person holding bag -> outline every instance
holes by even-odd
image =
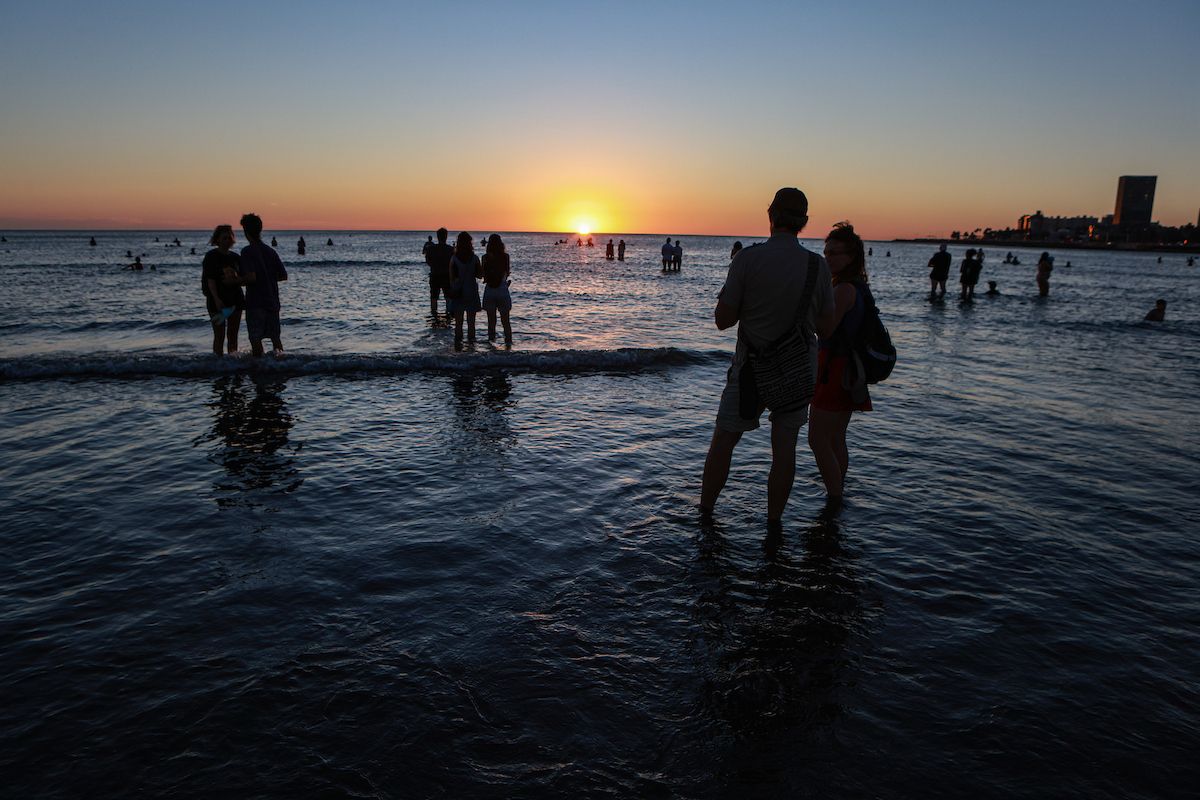
[[[702,518],[709,519],[728,476],[733,451],[744,432],[758,428],[762,411],[770,409],[772,462],[768,483],[767,517],[769,527],[778,528],[794,481],[796,443],[800,428],[805,425],[816,378],[816,334],[831,336],[835,326],[832,282],[826,260],[804,248],[796,238],[808,222],[808,200],[797,188],[780,188],[768,209],[771,239],[740,251],[733,259],[714,311],[714,321],[720,331],[739,324],[737,345],[721,399],[703,474],[700,507]]]

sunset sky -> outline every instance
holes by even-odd
[[[1022,2],[973,4],[934,2],[355,3],[51,2],[5,2],[0,37],[0,228],[207,228],[256,209],[272,228],[572,230],[584,219],[598,232],[752,233],[763,229],[766,204],[777,187],[796,184],[808,193],[815,227],[846,218],[872,238],[949,233],[953,229],[1012,226],[1021,213],[1111,214],[1119,174],[1159,175],[1154,219],[1173,226],[1195,221],[1200,203],[1200,2]]]

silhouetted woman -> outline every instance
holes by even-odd
[[[1037,266],[1037,275],[1036,280],[1039,291],[1039,296],[1044,297],[1048,296],[1049,292],[1049,278],[1053,268],[1053,259],[1048,252],[1043,252],[1040,257]]]
[[[482,268],[480,260],[475,254],[470,234],[462,231],[457,238],[454,254],[450,263],[451,293],[451,310],[455,319],[455,342],[459,345],[462,341],[464,312],[467,317],[468,341],[475,341],[475,315],[481,308],[478,286],[476,279],[482,276]]]
[[[853,411],[871,411],[872,406],[865,382],[849,365],[852,342],[862,324],[868,307],[874,304],[868,284],[863,242],[848,222],[837,223],[826,239],[824,251],[832,277],[837,325],[831,338],[819,338],[817,383],[811,405],[808,440],[827,492],[828,500],[835,504],[841,501],[848,466],[847,430]]]
[[[482,306],[488,316],[488,339],[493,342],[496,337],[496,317],[499,312],[504,333],[505,344],[511,347],[512,341],[510,315],[512,302],[509,290],[510,259],[499,234],[494,234],[488,241],[486,251],[482,259],[482,273],[485,285],[482,300]]]
[[[232,225],[218,225],[210,238],[210,245],[215,246],[202,259],[202,288],[213,331],[213,355],[222,355],[222,341],[226,343],[228,353],[235,353],[238,349],[238,333],[245,302],[243,292],[239,282],[240,256],[230,250],[236,241]]]

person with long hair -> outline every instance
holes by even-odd
[[[227,347],[227,352],[231,354],[238,351],[238,334],[245,301],[239,278],[240,266],[240,256],[231,250],[236,240],[231,224],[216,226],[210,238],[210,244],[214,247],[202,259],[202,288],[213,331],[212,347],[214,355],[221,356],[223,342]]]
[[[488,241],[485,254],[482,258],[482,273],[485,286],[482,299],[482,307],[487,312],[489,341],[494,341],[496,337],[496,318],[499,311],[506,346],[511,346],[512,340],[510,317],[512,302],[509,290],[510,258],[499,234],[493,234]]]
[[[1047,252],[1043,252],[1040,257],[1037,266],[1037,271],[1036,280],[1040,297],[1048,297],[1050,288],[1049,279],[1053,269],[1053,257]]]
[[[824,252],[830,270],[833,287],[835,328],[829,337],[818,337],[818,367],[817,382],[811,406],[808,440],[825,486],[829,504],[835,506],[841,503],[849,463],[846,433],[853,412],[873,410],[865,382],[850,366],[852,343],[864,320],[867,309],[875,304],[869,288],[863,241],[847,221],[836,224],[826,238]]]
[[[455,344],[461,346],[463,335],[463,321],[465,313],[467,319],[468,341],[475,341],[475,317],[481,306],[477,279],[482,276],[482,266],[479,258],[474,252],[472,235],[464,231],[458,235],[453,256],[450,263],[451,293],[451,310],[455,319]]]

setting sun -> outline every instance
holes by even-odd
[[[577,219],[574,224],[575,230],[579,235],[586,236],[590,234],[594,226],[591,220],[583,219]]]

